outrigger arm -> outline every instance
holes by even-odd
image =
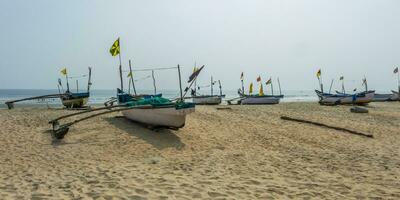
[[[142,106],[134,106],[126,107],[126,105],[117,105],[113,106],[109,106],[88,110],[79,112],[66,115],[59,117],[53,120],[49,121],[50,124],[52,124],[53,132],[52,132],[54,137],[58,139],[63,139],[66,134],[68,133],[69,129],[69,127],[75,124],[88,119],[98,116],[111,113],[114,112],[136,109],[150,108],[153,107],[148,105]],[[108,109],[108,111],[101,112],[78,119],[71,122],[60,125],[59,120],[78,115],[87,113],[102,110],[106,110],[104,109]],[[116,109],[112,110],[112,108],[117,108],[119,107],[123,107],[125,108]]]
[[[26,98],[15,100],[5,102],[5,103],[8,107],[8,109],[13,109],[14,107],[14,103],[24,101],[39,99],[44,99],[59,98],[65,95],[63,94],[48,94],[50,95],[45,95],[32,97]]]

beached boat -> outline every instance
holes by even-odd
[[[86,105],[90,96],[90,94],[89,92],[86,92],[82,93],[66,93],[60,96],[60,98],[62,102],[63,105],[68,108],[80,108]]]
[[[223,96],[217,95],[201,95],[197,96],[191,96],[193,103],[200,105],[217,105],[221,103],[222,102],[222,98],[226,96],[224,94]]]
[[[213,87],[216,82],[217,81],[214,81],[212,75],[211,78],[210,85],[202,86],[197,86],[197,80],[198,79],[194,80],[194,87],[191,91],[191,98],[193,103],[200,105],[217,105],[221,103],[223,98],[226,96],[222,94],[222,88],[220,80],[218,80],[219,86],[219,95],[214,95],[213,92]],[[206,87],[210,87],[211,91],[210,90],[210,95],[206,95],[198,94],[197,90],[201,88],[205,88]],[[196,69],[196,65],[194,68],[194,72]]]
[[[375,94],[375,91],[366,91],[354,94],[334,94],[324,93],[318,90],[314,90],[319,98],[319,103],[323,105],[329,105],[350,104],[367,104],[371,102]]]
[[[399,92],[395,91],[392,90],[393,95],[392,96],[390,100],[395,101],[400,101],[400,96]]]
[[[179,128],[184,127],[186,119],[186,115],[195,111],[195,104],[182,102],[181,101],[173,102],[165,98],[162,98],[161,95],[147,95],[142,98],[138,99],[133,98],[128,94],[118,90],[118,94],[117,96],[119,105],[125,105],[128,107],[132,107],[139,106],[142,108],[122,111],[121,112],[125,117],[131,120],[148,125],[156,127]]]
[[[63,88],[61,81],[61,79],[58,80],[58,94],[51,94],[31,97],[20,99],[7,101],[5,103],[8,107],[10,109],[14,108],[14,103],[25,101],[48,99],[55,99],[59,98],[64,106],[67,108],[79,108],[84,107],[87,103],[90,96],[90,88],[92,84],[91,81],[91,67],[89,67],[88,81],[87,90],[86,92],[78,92],[78,81],[76,81],[77,86],[77,92],[71,92],[70,89],[68,79],[70,79],[67,74],[67,71],[65,67],[61,72],[62,74],[66,76],[67,89],[64,93]],[[74,77],[71,78],[79,78],[88,76],[86,75],[82,75],[84,76]],[[61,88],[63,90],[60,90],[60,86]]]
[[[263,96],[255,95],[248,95],[240,94],[242,98],[237,102],[243,105],[260,104],[278,104],[280,101],[284,96],[285,95],[261,95]]]

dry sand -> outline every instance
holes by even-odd
[[[78,199],[82,198],[117,199],[288,199],[362,199],[366,198],[381,199],[400,199],[400,102],[373,103],[368,106],[370,113],[366,114],[349,113],[350,106],[323,107],[315,103],[287,103],[271,106],[232,106],[230,110],[217,110],[215,106],[198,106],[195,113],[188,116],[186,126],[178,131],[164,130],[156,132],[122,118],[119,113],[102,116],[74,126],[62,141],[53,140],[49,133],[50,126],[47,122],[51,119],[73,111],[58,110],[42,108],[17,108],[13,110],[0,109],[0,199]],[[311,125],[281,120],[281,115],[307,119],[373,134],[373,139]]]

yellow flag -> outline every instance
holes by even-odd
[[[320,78],[321,74],[321,69],[319,69],[316,74],[317,78]]]
[[[64,68],[60,71],[62,75],[67,75],[67,68]]]
[[[249,92],[251,95],[253,92],[253,83],[250,83]]]
[[[263,85],[261,82],[258,95],[260,96],[264,96],[263,89]]]
[[[132,77],[133,75],[132,71],[131,73],[130,71],[127,76],[128,77]]]
[[[111,50],[109,50],[112,56],[115,56],[119,54],[120,52],[120,50],[119,37],[113,44],[110,49]]]

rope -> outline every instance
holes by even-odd
[[[150,71],[155,70],[159,71],[162,70],[177,69],[179,67],[159,67],[161,68],[157,68],[143,69],[134,69],[131,71]],[[128,70],[123,70],[123,72],[131,72]]]

